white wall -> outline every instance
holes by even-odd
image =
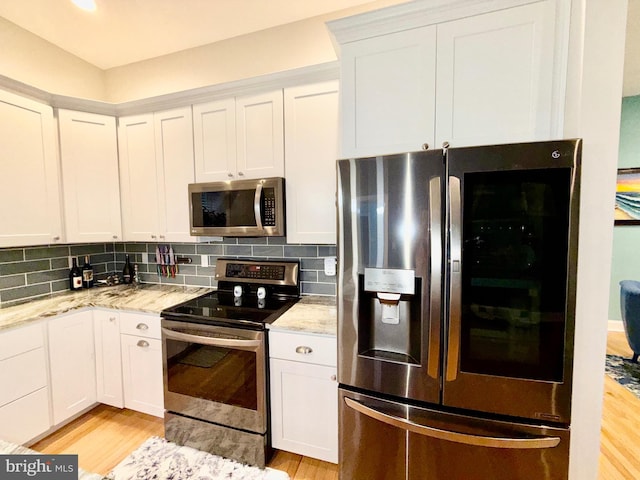
[[[0,17],[0,74],[50,93],[115,103],[137,100],[207,86],[334,61],[336,56],[329,33],[325,25],[326,21],[408,1],[404,0],[377,0],[366,4],[317,17],[148,60],[103,71],[66,52]]]
[[[618,153],[627,0],[573,0],[572,5],[572,22],[565,117],[565,137],[583,137],[583,159],[582,168],[575,341],[570,468],[570,478],[578,480],[596,480],[600,450],[600,430],[606,343],[614,196]]]
[[[7,77],[52,93],[77,97],[101,100],[105,99],[105,92],[104,71],[88,63],[0,17],[0,74]]]

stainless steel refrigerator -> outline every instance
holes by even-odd
[[[340,480],[471,480],[568,479],[578,217],[581,140],[555,141],[436,150],[338,161],[338,367],[340,427]]]

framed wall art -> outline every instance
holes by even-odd
[[[615,200],[614,225],[640,225],[640,168],[624,168],[626,169],[618,169]]]

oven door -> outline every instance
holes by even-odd
[[[264,332],[173,321],[162,318],[162,335],[165,409],[169,412],[261,434],[267,431],[265,336]]]

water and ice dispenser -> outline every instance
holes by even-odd
[[[365,268],[359,283],[359,333],[358,350],[360,355],[390,361],[415,364],[420,362],[421,322],[420,316],[421,308],[421,279],[415,275],[415,270],[380,268]]]

